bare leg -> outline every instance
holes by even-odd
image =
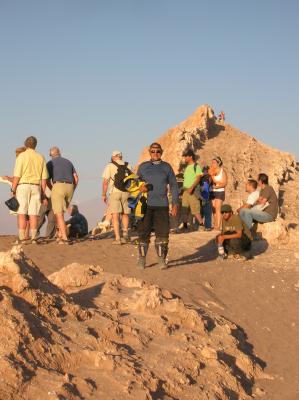
[[[194,215],[196,219],[197,219],[200,224],[204,223],[203,222],[203,219],[200,214],[196,214]]]
[[[31,215],[29,216],[29,220],[31,236],[32,239],[36,239],[37,233],[38,219],[38,215]]]
[[[63,240],[67,240],[67,234],[66,225],[64,219],[64,214],[62,213],[58,213],[54,216],[56,217],[57,225],[59,229],[59,238],[60,236]]]
[[[112,220],[113,226],[115,237],[116,240],[120,240],[120,230],[119,217],[119,213],[113,213],[112,216]]]
[[[123,214],[122,217],[122,222],[123,230],[128,231],[129,223],[129,215],[125,214]]]
[[[219,199],[214,199],[212,200],[213,208],[213,213],[214,225],[214,229],[218,230],[220,229],[221,221],[221,208],[223,201]]]

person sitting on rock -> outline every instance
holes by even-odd
[[[232,207],[228,204],[224,204],[221,208],[222,220],[222,230],[220,234],[216,237],[216,242],[218,246],[218,253],[220,258],[225,259],[230,255],[234,256],[236,258],[251,258],[251,255],[247,252],[251,249],[252,236],[250,231],[238,215],[233,213]]]
[[[251,228],[254,221],[263,223],[275,221],[278,213],[278,199],[273,187],[269,186],[268,181],[268,176],[264,173],[260,173],[257,178],[258,184],[260,188],[260,194],[258,199],[255,205],[251,208],[242,208],[239,214],[241,218],[247,226],[249,228]]]
[[[68,209],[68,213],[69,213],[71,217],[66,223],[67,228],[68,232],[68,236],[74,238],[81,238],[87,235],[88,233],[88,223],[85,217],[80,213],[77,205],[71,205]]]
[[[249,178],[246,183],[246,192],[249,193],[249,194],[245,203],[239,208],[238,208],[237,212],[240,213],[241,210],[247,208],[245,209],[249,209],[251,208],[256,204],[260,196],[260,192],[258,188],[258,183],[256,180]]]

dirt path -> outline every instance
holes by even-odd
[[[210,309],[234,322],[244,329],[256,355],[266,363],[266,372],[274,378],[258,383],[265,391],[265,400],[294,400],[299,398],[299,364],[297,360],[299,341],[298,329],[299,325],[299,294],[295,286],[299,279],[299,266],[298,253],[286,248],[270,248],[250,262],[230,261],[219,261],[215,259],[212,240],[214,234],[193,232],[195,233],[171,236],[170,267],[165,271],[160,271],[157,267],[155,256],[152,247],[149,252],[148,261],[149,268],[141,272],[136,266],[136,249],[131,244],[115,248],[109,239],[87,241],[71,246],[59,246],[54,243],[43,245],[25,245],[25,252],[39,267],[47,275],[62,268],[72,262],[101,265],[106,271],[141,278],[165,288],[182,297],[185,302],[195,304],[201,307]],[[12,237],[0,237],[0,251],[11,248]]]

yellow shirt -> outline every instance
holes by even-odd
[[[27,149],[26,151],[20,154],[16,159],[14,171],[14,177],[20,177],[19,184],[25,183],[36,184],[40,184],[42,179],[48,179],[48,173],[44,157],[32,149]]]

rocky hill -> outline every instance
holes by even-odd
[[[222,121],[217,120],[212,109],[209,105],[203,105],[196,110],[190,117],[173,128],[170,129],[159,138],[155,139],[161,144],[164,150],[163,159],[172,165],[177,174],[182,166],[182,152],[188,148],[192,148],[199,157],[199,163],[202,165],[209,165],[213,157],[220,156],[224,162],[224,166],[227,171],[229,178],[227,190],[227,201],[236,207],[240,205],[245,197],[244,186],[247,178],[251,176],[255,178],[259,172],[264,172],[269,175],[270,183],[276,190],[278,194],[283,184],[295,177],[296,173],[296,166],[295,157],[290,154],[270,147],[257,140],[253,137]],[[140,157],[140,162],[148,159],[148,149],[144,149]]]

